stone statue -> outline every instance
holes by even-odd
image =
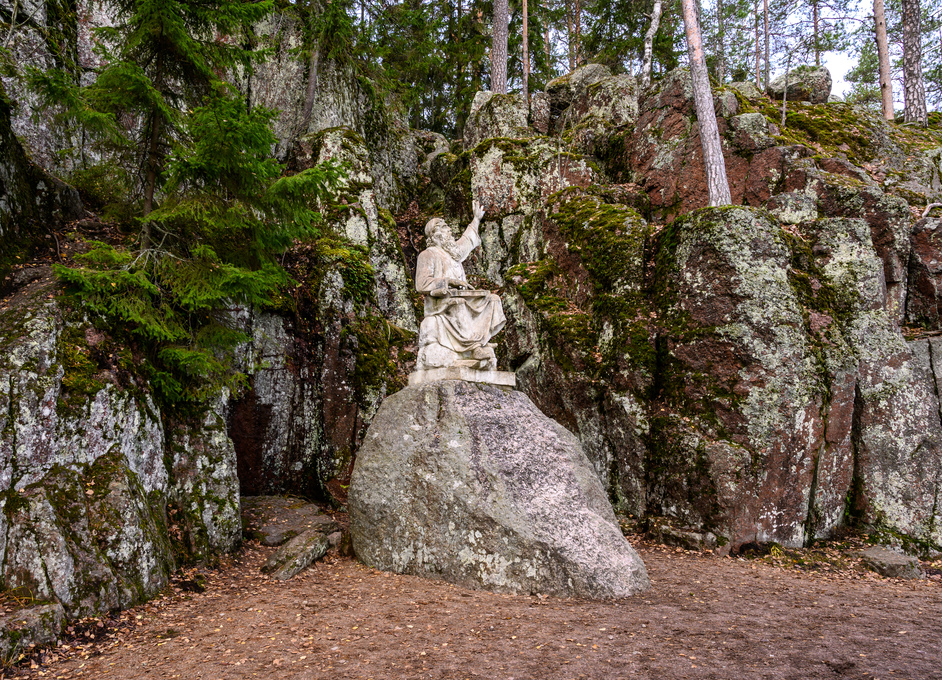
[[[416,288],[424,297],[425,315],[419,330],[419,346],[416,369],[422,371],[455,366],[490,371],[496,370],[494,346],[488,342],[504,327],[506,321],[499,296],[485,290],[474,290],[467,282],[462,263],[481,242],[478,230],[484,212],[479,203],[475,200],[472,205],[474,217],[461,237],[456,241],[445,221],[439,218],[432,218],[424,228],[429,246],[419,255],[416,270]]]

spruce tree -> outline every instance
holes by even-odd
[[[79,89],[60,69],[45,72],[32,68],[28,74],[33,84],[43,95],[47,105],[58,107],[63,118],[75,120],[103,138],[114,141],[124,133],[125,148],[133,153],[140,176],[144,216],[151,212],[164,173],[166,157],[180,131],[181,120],[186,111],[201,104],[224,75],[236,69],[250,69],[254,55],[248,44],[252,26],[272,10],[274,0],[117,0],[115,4],[116,26],[96,30],[97,44],[105,65],[91,85]],[[146,251],[150,245],[150,232],[146,221],[141,232],[141,248]],[[117,121],[130,119],[134,121],[130,131],[122,128]]]
[[[188,112],[178,123],[178,136],[167,158],[164,202],[142,219],[155,238],[153,248],[144,253],[99,244],[79,259],[83,267],[54,266],[57,273],[90,310],[110,320],[110,327],[125,327],[132,341],[144,348],[149,360],[143,365],[160,400],[166,404],[197,404],[223,386],[236,386],[242,377],[225,353],[245,337],[231,329],[222,310],[234,304],[267,305],[290,280],[276,258],[296,240],[318,237],[318,215],[311,206],[326,198],[340,171],[334,165],[319,166],[289,177],[283,174],[283,167],[269,157],[275,138],[270,128],[275,112],[258,106],[249,110],[228,86],[216,84],[205,105]]]

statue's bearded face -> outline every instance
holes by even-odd
[[[443,249],[456,260],[460,260],[460,254],[458,249],[457,242],[446,222],[440,219],[436,219],[434,224],[431,227],[430,236],[429,236],[431,244]]]

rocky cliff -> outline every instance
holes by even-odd
[[[665,516],[693,532],[711,532],[732,547],[754,540],[799,545],[859,520],[937,546],[942,538],[937,512],[942,468],[938,392],[934,368],[935,246],[928,246],[938,220],[915,221],[923,206],[939,198],[939,134],[903,130],[842,104],[792,103],[783,129],[778,108],[763,97],[750,101],[731,88],[714,97],[736,207],[707,209],[700,144],[687,72],[676,70],[639,97],[631,80],[590,66],[548,85],[548,108],[535,96],[529,110],[514,96],[483,97],[464,135],[475,144],[451,160],[441,189],[480,196],[490,219],[475,272],[503,293],[511,318],[501,349],[520,382],[543,410],[577,433],[622,510],[641,516]]]
[[[250,339],[237,354],[249,384],[194,421],[159,412],[131,352],[83,317],[41,268],[21,269],[5,283],[0,338],[0,473],[3,586],[31,589],[77,615],[135,602],[158,590],[177,561],[228,549],[237,542],[238,493],[294,492],[342,504],[353,458],[382,399],[401,387],[414,359],[417,303],[410,281],[426,218],[443,214],[455,227],[469,220],[472,195],[484,203],[483,248],[466,264],[474,284],[500,292],[509,321],[499,346],[500,366],[517,371],[518,385],[540,409],[576,435],[619,512],[668,521],[729,551],[750,540],[799,545],[859,523],[924,548],[942,545],[938,498],[942,479],[942,408],[939,401],[939,220],[920,217],[923,206],[940,199],[941,133],[902,128],[845,105],[790,102],[784,126],[778,103],[731,88],[714,93],[735,207],[707,209],[699,135],[686,71],[675,71],[642,93],[632,78],[592,65],[551,83],[528,104],[513,95],[478,94],[461,141],[407,129],[392,105],[339,65],[323,65],[310,120],[301,114],[307,69],[290,55],[293,27],[274,21],[266,34],[282,55],[267,76],[243,85],[250,100],[284,105],[279,152],[294,171],[334,158],[350,168],[345,186],[320,208],[326,219],[323,238],[292,248],[283,261],[296,282],[268,309],[232,310],[232,320]],[[37,178],[20,149],[2,186],[37,191]],[[19,218],[4,223],[5,235],[24,228]]]

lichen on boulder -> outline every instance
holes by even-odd
[[[142,378],[129,376],[119,381],[113,367],[103,368],[88,358],[103,336],[66,302],[53,298],[49,282],[18,291],[16,304],[0,313],[0,345],[5,349],[0,364],[0,565],[0,585],[5,589],[60,603],[69,618],[97,615],[145,601],[166,586],[172,569],[186,560],[207,560],[236,546],[240,539],[235,461],[231,443],[217,425],[213,435],[205,423],[200,429],[182,423],[167,436],[162,417]]]
[[[767,88],[768,94],[774,99],[781,100],[786,94],[789,101],[807,101],[813,104],[822,104],[827,102],[831,91],[832,81],[829,70],[822,66],[800,66],[788,73],[775,77]],[[785,91],[787,81],[787,94]]]
[[[460,381],[442,381],[404,389],[383,402],[359,455],[351,482],[349,503],[354,550],[361,561],[376,568],[443,579],[461,585],[497,591],[602,598],[628,597],[650,587],[643,563],[622,535],[603,488],[574,435],[543,415],[522,393]]]

